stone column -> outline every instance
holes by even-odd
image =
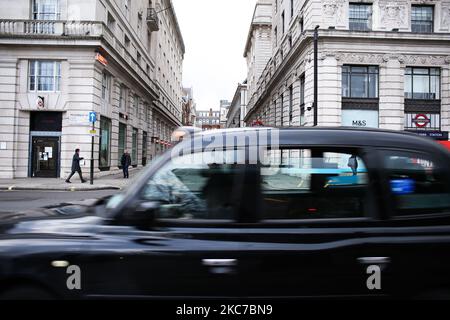
[[[404,130],[404,80],[405,66],[401,64],[397,57],[385,57],[386,62],[380,66],[379,73],[379,126],[381,129]]]
[[[341,126],[341,80],[341,67],[336,59],[333,55],[326,55],[319,60],[319,73],[318,78],[319,82],[318,111],[318,122],[319,126]]]
[[[446,64],[445,66],[441,68],[441,91],[442,89],[441,96],[441,130],[445,132],[450,132],[450,65]],[[450,61],[450,57],[446,59]]]

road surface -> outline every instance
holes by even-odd
[[[0,214],[6,212],[16,212],[35,209],[63,203],[69,203],[75,201],[80,201],[90,199],[95,199],[100,198],[118,193],[118,190],[105,190],[103,191],[71,192],[45,191],[0,191]]]

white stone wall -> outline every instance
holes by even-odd
[[[256,2],[254,14],[252,20],[244,55],[247,61],[248,75],[247,74],[248,91],[252,95],[256,88],[257,81],[261,75],[267,63],[271,56],[272,46],[271,28],[272,12],[272,7],[271,0],[260,0]]]
[[[385,129],[404,130],[404,75],[406,66],[440,67],[441,71],[441,131],[449,131],[450,123],[450,98],[449,89],[450,47],[445,33],[450,27],[450,8],[450,1],[426,1],[435,6],[435,32],[431,34],[415,34],[410,32],[410,9],[412,3],[423,3],[423,1],[388,1],[383,0],[365,1],[373,4],[373,32],[356,32],[348,30],[348,9],[349,1],[339,0],[316,0],[294,1],[295,17],[289,23],[289,11],[290,1],[278,0],[277,11],[273,0],[273,17],[272,32],[277,25],[279,39],[272,41],[273,49],[271,58],[265,67],[260,78],[256,80],[255,89],[250,92],[248,109],[247,124],[260,117],[266,125],[281,126],[300,125],[300,76],[305,75],[305,126],[313,125],[314,110],[307,110],[313,103],[313,30],[316,25],[320,25],[319,36],[319,62],[318,121],[320,126],[340,126],[342,122],[342,66],[346,64],[355,65],[375,65],[379,67],[379,127]],[[294,90],[292,122],[288,120],[289,110],[288,88],[292,85]],[[287,24],[284,36],[280,33],[280,14],[284,10]],[[392,12],[397,13],[397,20],[391,17]],[[401,32],[389,32],[394,28],[399,28]],[[301,25],[303,20],[304,33],[300,33]],[[327,30],[331,25],[336,30]],[[284,103],[281,107],[282,95]]]
[[[110,172],[100,172],[98,167],[99,149],[99,137],[95,138],[95,175],[111,174],[118,171],[118,162],[121,156],[118,152],[119,123],[125,123],[127,127],[126,149],[132,150],[132,128],[138,129],[138,165],[142,165],[143,131],[148,132],[147,161],[167,147],[153,145],[150,138],[159,133],[162,139],[169,141],[172,130],[178,125],[181,118],[181,85],[184,48],[174,14],[160,15],[161,25],[172,25],[149,36],[146,19],[147,0],[133,0],[128,15],[122,0],[60,0],[61,19],[100,21],[93,30],[106,37],[102,41],[92,33],[86,33],[86,37],[39,37],[25,36],[11,37],[4,25],[0,26],[0,143],[6,143],[6,150],[0,150],[0,178],[14,178],[27,177],[29,170],[30,136],[30,111],[37,111],[36,100],[38,95],[45,98],[45,111],[59,111],[63,113],[60,156],[61,162],[59,176],[66,177],[69,172],[74,149],[80,148],[82,157],[90,159],[91,141],[90,124],[74,124],[69,121],[71,113],[96,111],[98,115],[97,132],[100,128],[100,118],[105,117],[111,119]],[[28,84],[29,60],[51,60],[60,61],[62,66],[61,92],[29,92]],[[0,19],[31,19],[30,1],[14,1],[0,0],[2,8]],[[164,65],[157,55],[158,41],[167,41],[177,44],[169,64]],[[102,97],[102,72],[107,72],[111,78],[110,98],[105,101]],[[162,68],[168,70],[177,65],[167,86],[158,78],[155,70]],[[120,85],[128,87],[127,109],[119,109]],[[108,59],[108,65],[104,66],[95,60],[96,48],[102,48],[102,54]],[[111,28],[107,27],[108,13],[114,17],[115,23]],[[139,98],[139,107],[134,109],[133,100],[136,94]],[[160,102],[153,102],[160,91],[164,97]],[[138,28],[138,13],[142,12],[142,25]],[[168,36],[159,38],[154,35],[165,31]],[[129,47],[124,46],[125,35],[130,41]],[[83,169],[86,175],[89,171],[89,161]],[[169,7],[168,0],[158,5]],[[73,28],[79,28],[83,25],[75,22]],[[119,112],[127,116],[127,120],[119,117]],[[161,130],[154,128],[159,122]],[[136,59],[139,51],[141,60]],[[148,122],[145,115],[148,111]]]

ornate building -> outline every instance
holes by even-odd
[[[248,124],[260,119],[267,126],[312,126],[315,112],[313,107],[314,89],[314,70],[313,49],[314,27],[319,26],[318,59],[318,105],[317,114],[319,126],[344,126],[367,127],[412,131],[438,139],[448,140],[448,133],[450,129],[450,1],[444,0],[376,0],[358,1],[336,0],[272,0],[271,34],[272,54],[255,85],[250,85],[248,111],[245,119]],[[248,42],[258,41],[258,37],[254,35]],[[249,63],[249,74],[253,67]]]
[[[193,88],[184,88],[183,91],[183,97],[182,118],[182,125],[185,126],[195,126],[196,122],[196,106],[195,101],[193,95]]]
[[[119,170],[119,159],[126,148],[130,151],[133,166],[137,167],[145,165],[156,155],[168,147],[172,130],[181,124],[181,85],[184,45],[171,0],[87,0],[83,1],[67,0],[0,0],[2,10],[0,14],[0,116],[0,174],[0,178],[37,177],[65,177],[71,169],[72,156],[75,148],[81,148],[81,157],[91,159],[91,135],[94,135],[94,170],[96,176],[110,174]],[[97,118],[92,132],[90,112]],[[83,170],[89,171],[90,164],[88,160]]]
[[[211,108],[210,110],[199,110],[197,111],[196,122],[196,126],[200,128],[204,131],[209,130],[220,129],[221,127],[220,121],[221,117],[221,113],[220,111],[216,111]]]

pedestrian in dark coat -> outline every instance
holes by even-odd
[[[132,163],[131,157],[126,149],[125,151],[121,158],[121,163],[124,176],[124,179],[128,179],[129,177],[129,166],[131,166],[131,161]]]
[[[71,183],[70,180],[76,172],[77,174],[78,172],[81,182],[86,184],[87,180],[83,179],[82,173],[80,165],[80,161],[85,159],[79,156],[80,150],[81,149],[76,149],[72,161],[71,173],[69,177],[68,177],[66,181],[67,183]]]

